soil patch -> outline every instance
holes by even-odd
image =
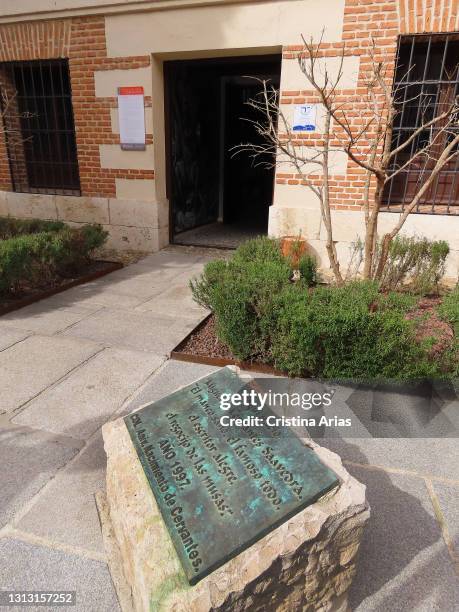
[[[437,309],[442,300],[441,297],[426,297],[419,300],[415,308],[407,314],[407,319],[416,321],[416,339],[421,342],[427,339],[433,338],[433,344],[429,351],[430,358],[437,358],[447,350],[452,347],[454,340],[454,331],[450,324],[442,319],[438,316]]]
[[[207,356],[215,358],[228,359],[236,361],[236,359],[227,346],[220,342],[216,333],[216,320],[214,315],[212,314],[186,338],[179,349],[185,353],[201,356]]]

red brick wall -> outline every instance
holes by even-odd
[[[144,170],[104,169],[100,168],[99,144],[119,144],[119,136],[111,132],[110,108],[117,105],[116,98],[96,98],[94,72],[102,70],[139,68],[150,64],[149,56],[123,58],[107,58],[105,37],[105,21],[103,17],[85,17],[63,20],[55,20],[16,24],[0,25],[0,61],[64,58],[69,59],[73,106],[82,196],[112,197],[116,195],[115,178],[154,178],[154,172]],[[11,190],[10,174],[2,135],[0,129],[0,189]],[[151,98],[146,98],[146,105],[151,107]],[[148,134],[147,143],[152,143],[152,135]]]
[[[69,58],[82,196],[115,197],[115,178],[154,178],[154,172],[142,170],[101,169],[98,144],[119,144],[119,136],[111,132],[110,107],[116,107],[116,98],[95,98],[94,71],[137,68],[150,65],[150,57],[108,58],[105,37],[105,22],[103,17],[82,17],[67,19],[0,25],[0,61],[36,59]],[[371,37],[375,40],[377,55],[388,63],[387,82],[391,84],[398,33],[411,33],[453,31],[459,29],[459,0],[346,0],[342,40],[324,44],[323,51],[324,56],[338,56],[343,40],[346,45],[346,54],[360,56],[359,81],[355,90],[340,90],[339,94],[356,124],[360,122],[366,106],[362,103],[363,83],[370,59],[368,53]],[[365,173],[357,166],[349,161],[345,175],[332,177],[331,188],[335,207],[349,209],[360,207]],[[10,175],[2,131],[0,129],[0,189],[11,189]],[[310,90],[282,91],[281,103],[288,104],[318,101]],[[283,48],[283,61],[295,61],[301,47],[294,45]],[[278,183],[298,184],[300,178],[291,173],[279,172],[276,179]],[[321,144],[316,135],[298,135],[298,144]],[[152,143],[152,134],[147,134],[147,142]],[[146,105],[151,107],[151,98],[146,98]]]
[[[342,103],[352,125],[362,125],[366,118],[367,104],[361,100],[365,91],[364,82],[371,65],[369,50],[374,39],[376,61],[384,61],[387,67],[386,84],[391,87],[395,66],[398,34],[455,31],[459,29],[459,0],[426,0],[426,10],[424,10],[424,0],[346,0],[344,18],[342,40],[322,45],[322,56],[327,57],[336,57],[340,55],[344,42],[346,55],[359,56],[360,60],[359,76],[356,90],[337,90],[338,101]],[[365,172],[355,163],[348,161],[346,175],[333,175],[330,183],[333,208],[349,210],[360,209],[365,181]],[[319,101],[314,92],[307,89],[281,92],[281,104],[289,104],[313,103]],[[292,173],[278,171],[275,181],[280,184],[299,184],[301,177]],[[313,134],[298,134],[297,145],[321,146],[320,138]],[[299,44],[283,48],[283,61],[297,61],[298,54],[302,48]],[[331,146],[339,147],[340,141],[336,139],[331,141]],[[308,82],[304,78],[305,88]]]

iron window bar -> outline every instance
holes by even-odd
[[[392,137],[392,149],[396,148],[411,136],[426,120],[441,114],[443,107],[459,95],[459,37],[457,33],[439,35],[413,35],[399,37],[393,90],[399,113],[395,120]],[[383,206],[387,210],[400,212],[404,210],[430,174],[432,163],[427,156],[420,155],[386,184],[383,199]],[[459,213],[459,154],[455,160],[441,170],[414,211],[420,213]],[[423,130],[411,143],[408,147],[395,157],[389,170],[395,171],[409,160],[428,142],[435,142],[435,136],[440,141],[435,146],[445,146],[453,131],[457,131],[457,127],[442,132],[442,126],[435,125],[427,130]]]
[[[0,102],[3,119],[7,152],[13,187],[15,192],[72,195],[81,195],[74,121],[68,60],[64,59],[50,60],[16,61],[0,63]]]

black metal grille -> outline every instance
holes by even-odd
[[[57,60],[18,62],[7,62],[0,64],[0,83],[2,111],[13,187],[16,192],[80,195],[80,185],[68,61],[63,59]]]
[[[396,72],[394,83],[394,98],[397,112],[393,133],[392,146],[393,150],[405,141],[420,127],[444,112],[459,94],[459,34],[450,35],[422,35],[401,37],[399,41]],[[458,128],[445,130],[445,125],[438,122],[428,129],[421,131],[406,148],[395,157],[390,171],[394,171],[408,165],[387,183],[384,195],[384,202],[389,210],[403,210],[411,201],[429,175],[438,156],[451,140]],[[416,212],[437,213],[447,213],[458,212],[459,198],[459,154],[453,161],[446,165],[433,181],[431,186],[426,192],[417,207]],[[429,154],[415,154],[429,144]],[[414,160],[408,164],[414,155]]]

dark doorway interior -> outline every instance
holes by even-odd
[[[256,143],[258,138],[255,128],[248,120],[258,118],[246,102],[260,93],[262,85],[255,79],[269,79],[274,87],[279,88],[280,68],[280,56],[253,56],[244,58],[174,61],[165,63],[166,101],[166,132],[168,167],[167,188],[171,211],[171,242],[212,246],[235,246],[248,237],[267,232],[268,210],[272,202],[274,182],[274,168],[254,164],[245,151],[234,155],[233,147],[241,143]]]

